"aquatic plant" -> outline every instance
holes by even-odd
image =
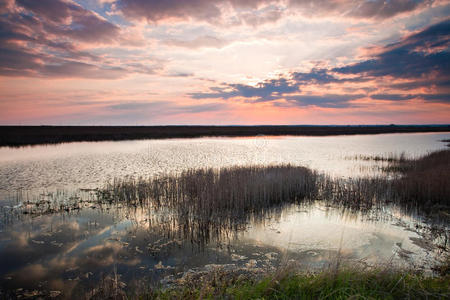
[[[102,190],[97,191],[99,200],[111,203],[126,203],[130,205],[145,205],[156,210],[169,209],[177,218],[176,222],[192,240],[201,244],[207,243],[211,236],[221,235],[224,230],[235,230],[243,227],[252,217],[262,217],[275,207],[290,203],[297,203],[306,199],[315,199],[317,191],[316,173],[306,168],[288,165],[264,167],[260,166],[223,168],[218,170],[214,169],[204,169],[188,170],[176,175],[150,178],[135,178],[115,179]]]

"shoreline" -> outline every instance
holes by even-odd
[[[0,126],[0,146],[18,147],[36,145],[75,142],[112,141],[154,139],[213,137],[240,137],[263,136],[328,136],[369,134],[412,133],[450,132],[450,125],[335,125],[322,125],[318,126],[306,125],[270,125],[266,126]]]

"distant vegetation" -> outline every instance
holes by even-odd
[[[149,139],[172,138],[185,138],[215,136],[230,136],[283,135],[312,136],[341,135],[348,134],[370,134],[393,133],[430,132],[450,132],[450,125],[389,125],[383,126],[379,126],[0,126],[0,146],[18,146],[42,144],[49,144],[82,141],[104,141]]]

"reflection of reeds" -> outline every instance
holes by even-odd
[[[334,178],[327,176],[322,176],[318,184],[321,188],[319,194],[324,201],[335,205],[358,210],[367,210],[372,208],[376,204],[386,203],[392,201],[392,181],[382,177],[366,178],[345,179],[341,178]]]
[[[347,157],[347,159],[361,160],[366,161],[387,162],[393,163],[391,162],[401,163],[405,162],[407,160],[406,155],[403,151],[402,153],[398,154],[393,153],[382,155],[369,156],[365,155],[356,155],[352,157]]]
[[[98,192],[99,199],[103,201],[147,205],[156,209],[168,208],[177,216],[177,224],[183,228],[185,235],[189,235],[191,239],[202,244],[208,241],[210,237],[220,235],[223,230],[238,229],[248,222],[251,216],[262,216],[272,208],[283,204],[299,202],[304,199],[314,199],[317,191],[316,182],[316,173],[306,168],[283,165],[266,167],[255,166],[251,167],[234,167],[217,170],[211,169],[189,170],[178,175],[158,177],[149,179],[135,178],[116,180],[106,186],[104,190]]]

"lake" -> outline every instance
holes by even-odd
[[[417,133],[318,137],[266,136],[239,138],[206,138],[101,142],[86,142],[16,148],[0,147],[0,285],[1,289],[24,295],[48,295],[49,291],[68,297],[91,293],[99,283],[112,276],[126,286],[144,290],[147,285],[170,284],[189,275],[217,268],[240,269],[250,272],[261,273],[288,265],[314,270],[318,270],[336,262],[337,258],[349,263],[365,265],[388,264],[422,269],[430,273],[433,265],[439,261],[442,237],[434,234],[428,221],[416,212],[405,212],[394,205],[374,208],[363,212],[329,205],[320,200],[269,207],[263,211],[254,211],[240,226],[212,226],[207,238],[198,239],[205,234],[197,227],[185,227],[171,210],[137,205],[96,203],[96,191],[117,179],[133,177],[148,178],[170,174],[178,174],[189,169],[240,166],[290,164],[296,166],[304,166],[335,178],[374,177],[380,175],[384,162],[359,158],[403,154],[410,159],[447,147],[441,140],[450,138],[449,133]],[[49,210],[31,214],[24,210],[27,206],[47,201],[55,207],[76,201],[82,203],[75,209]]]

